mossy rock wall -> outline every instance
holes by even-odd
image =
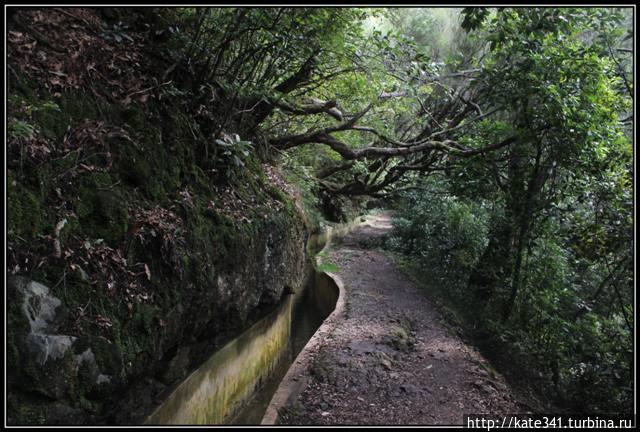
[[[25,118],[36,126],[38,135],[51,149],[45,156],[24,154],[25,142],[11,138],[8,144],[8,272],[48,286],[65,310],[51,336],[73,337],[73,355],[50,364],[36,365],[25,343],[28,326],[19,295],[13,293],[8,300],[8,384],[7,419],[10,424],[139,424],[161,397],[220,346],[274,308],[286,290],[301,288],[305,274],[305,242],[308,232],[292,200],[267,182],[260,163],[253,154],[232,175],[220,176],[223,168],[202,154],[205,142],[194,122],[172,103],[122,106],[90,99],[86,94],[67,92],[57,102],[60,110]],[[73,357],[89,350],[95,357],[96,368],[81,367],[69,369],[62,393],[42,387],[42,375],[73,363]],[[13,102],[38,106],[51,96],[26,80],[16,87]],[[108,385],[94,385],[99,375],[110,375]]]

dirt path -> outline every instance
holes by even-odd
[[[503,379],[492,371],[480,354],[448,330],[438,312],[416,285],[397,269],[387,257],[378,250],[366,249],[371,240],[388,233],[391,228],[389,215],[383,213],[376,216],[369,216],[366,223],[357,228],[329,250],[330,260],[339,267],[338,273],[344,282],[346,294],[346,313],[313,361],[310,371],[311,379],[291,410],[281,415],[281,422],[285,424],[462,424],[463,413],[518,413],[518,405]]]

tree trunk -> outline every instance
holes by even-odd
[[[528,226],[529,224],[528,215],[522,215],[523,220],[519,229],[515,260],[514,264],[511,288],[511,292],[502,312],[502,321],[504,322],[508,320],[511,314],[520,287],[522,263],[523,254],[524,248],[527,242],[528,234]]]
[[[543,148],[541,143],[537,143],[537,151],[534,166],[528,180],[526,193],[524,199],[520,200],[516,200],[517,206],[517,210],[518,232],[516,254],[512,274],[511,291],[508,299],[503,308],[502,315],[502,321],[504,322],[508,320],[512,312],[521,284],[521,280],[522,260],[525,246],[527,245],[529,235],[531,231],[534,208],[535,203],[547,177],[547,172],[542,163],[542,152]]]
[[[473,298],[476,305],[484,309],[498,297],[499,288],[509,276],[509,272],[512,267],[513,247],[513,232],[512,225],[508,219],[494,222],[488,245],[472,272],[469,279],[468,284],[469,291]]]

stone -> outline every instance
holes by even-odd
[[[56,330],[56,326],[61,320],[62,314],[62,304],[60,300],[49,293],[49,288],[37,282],[28,280],[27,278],[15,276],[8,283],[12,284],[23,299],[22,308],[24,315],[28,319],[30,327],[32,333],[52,333]]]
[[[77,339],[76,337],[63,335],[49,335],[34,333],[28,333],[26,340],[26,348],[34,357],[35,362],[42,366],[49,360],[58,360],[64,357],[65,353],[70,349],[73,344]]]
[[[400,390],[408,394],[413,394],[420,393],[421,391],[419,388],[414,385],[410,384],[404,384],[400,385]]]
[[[390,370],[392,369],[392,365],[391,361],[385,358],[381,358],[383,359],[380,359],[380,362],[385,369]]]
[[[66,312],[60,300],[52,294],[47,286],[20,276],[11,276],[7,281],[8,288],[15,296],[18,308],[22,315],[21,319],[28,323],[27,331],[19,341],[20,361],[24,366],[24,373],[28,388],[56,400],[61,400],[71,394],[89,392],[96,385],[101,374],[94,354],[89,343],[74,336],[57,334],[57,329]],[[55,409],[52,415],[65,412],[67,406],[63,404]],[[79,386],[83,387],[80,392]]]
[[[91,349],[87,349],[80,354],[73,357],[73,363],[76,375],[81,376],[87,386],[87,390],[90,390],[97,382],[100,372],[96,363],[95,355]]]
[[[96,379],[96,384],[106,384],[111,383],[113,378],[111,375],[99,374]]]

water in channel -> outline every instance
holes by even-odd
[[[317,303],[317,297],[314,293],[317,278],[311,277],[309,282],[297,305],[293,305],[291,327],[291,336],[285,351],[278,364],[267,379],[261,384],[261,388],[230,422],[230,424],[241,425],[254,425],[259,424],[272,397],[290,366],[311,337],[319,327],[330,312]]]
[[[338,297],[338,290],[332,279],[323,273],[312,272],[305,287],[297,293],[287,295],[277,308],[211,356],[203,365],[186,378],[150,416],[145,423],[161,425],[220,424],[259,425],[273,395],[290,366],[307,342],[334,308]]]

